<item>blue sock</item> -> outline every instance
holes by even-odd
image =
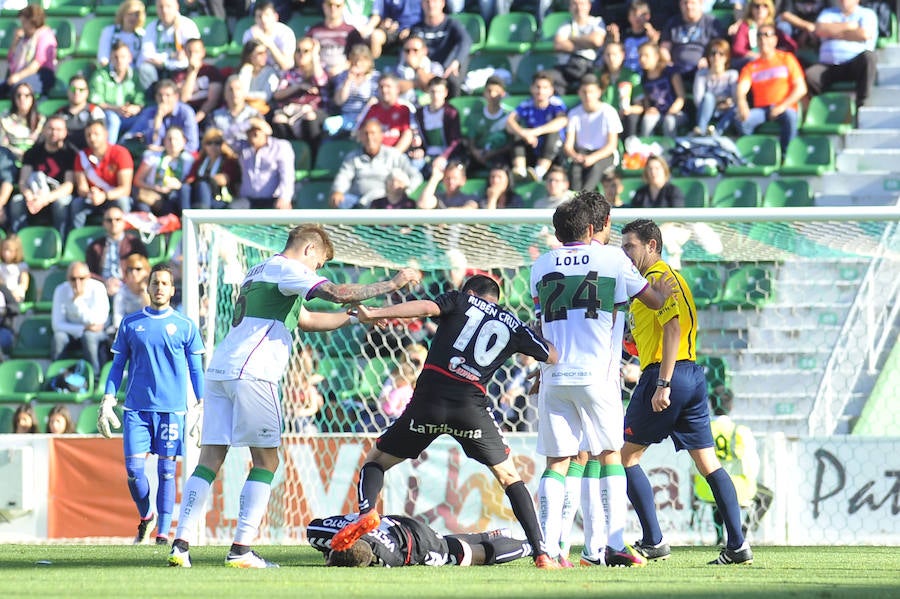
[[[145,458],[138,456],[125,457],[126,470],[128,478],[128,486],[132,497],[137,507],[141,519],[147,519],[150,515],[149,482],[144,471]]]
[[[175,482],[176,464],[175,460],[159,458],[158,463],[158,472],[159,484],[156,499],[156,504],[158,516],[157,532],[157,536],[168,537],[174,508],[176,487]]]
[[[656,545],[662,541],[662,534],[657,517],[653,490],[649,480],[639,464],[625,469],[627,484],[627,495],[639,519],[643,532],[642,543]]]
[[[722,467],[707,475],[706,479],[715,498],[717,507],[727,531],[727,549],[738,550],[744,543],[744,537],[741,527],[741,513],[734,485],[729,475]]]

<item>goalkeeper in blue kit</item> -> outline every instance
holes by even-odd
[[[135,544],[143,543],[149,536],[157,519],[156,545],[167,545],[176,495],[175,483],[176,457],[184,453],[184,436],[187,410],[187,381],[189,376],[198,405],[204,394],[202,359],[204,347],[197,328],[191,320],[174,310],[170,304],[176,288],[173,274],[169,266],[160,264],[151,270],[148,288],[151,305],[122,319],[112,348],[113,361],[104,392],[98,419],[98,430],[106,437],[111,437],[111,429],[123,426],[123,443],[129,490],[140,515]],[[147,453],[157,454],[158,484],[155,513],[151,507],[149,483],[144,469]],[[126,394],[122,424],[115,413],[116,393],[121,384],[126,363],[128,367]]]

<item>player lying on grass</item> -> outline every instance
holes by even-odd
[[[440,317],[440,323],[429,350],[411,400],[401,415],[378,439],[361,470],[358,489],[359,518],[335,535],[332,545],[338,551],[348,550],[362,535],[379,527],[379,515],[375,508],[384,480],[385,471],[407,459],[414,459],[439,436],[446,433],[454,437],[468,456],[487,466],[504,489],[514,512],[532,546],[535,565],[543,569],[558,569],[559,564],[547,556],[531,495],[521,478],[510,454],[510,450],[491,415],[490,403],[486,396],[485,386],[495,372],[513,353],[520,352],[543,362],[556,363],[558,355],[556,349],[526,326],[514,315],[497,304],[500,293],[498,282],[488,276],[476,275],[467,280],[460,291],[455,290],[438,296],[432,300],[417,300],[378,309],[359,306],[359,321],[368,323],[387,318]]]
[[[461,566],[501,564],[531,555],[531,547],[528,542],[509,537],[509,531],[505,529],[473,534],[441,535],[423,523],[406,517],[395,515],[381,517],[377,528],[363,535],[346,550],[334,552],[331,548],[331,540],[338,531],[357,520],[355,513],[311,520],[307,528],[307,537],[314,548],[323,553],[326,566],[362,567],[373,566],[396,567],[418,565],[432,566],[455,565]]]

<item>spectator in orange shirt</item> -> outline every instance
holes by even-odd
[[[778,41],[775,25],[770,23],[759,27],[759,40],[760,56],[746,65],[741,71],[738,82],[737,101],[739,128],[742,134],[747,135],[751,134],[762,124],[767,121],[778,121],[780,128],[780,140],[782,151],[786,150],[788,143],[796,136],[798,128],[798,101],[806,95],[807,89],[804,71],[793,54],[775,49]],[[748,106],[747,95],[750,91],[753,95],[753,109]]]

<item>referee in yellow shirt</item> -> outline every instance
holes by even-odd
[[[666,559],[670,553],[669,546],[663,539],[656,512],[652,487],[639,463],[646,448],[671,436],[677,450],[688,450],[698,470],[708,480],[729,536],[726,546],[710,565],[751,564],[754,557],[741,529],[741,514],[733,482],[716,457],[711,430],[704,371],[696,363],[697,312],[691,292],[684,279],[661,259],[662,237],[659,227],[652,220],[635,220],[622,229],[622,248],[639,271],[649,280],[672,274],[677,282],[677,292],[658,310],[651,310],[639,302],[632,303],[628,314],[632,332],[638,351],[642,373],[625,414],[625,444],[622,450],[622,459],[626,472],[628,496],[641,522],[644,537],[633,546],[648,559]]]

